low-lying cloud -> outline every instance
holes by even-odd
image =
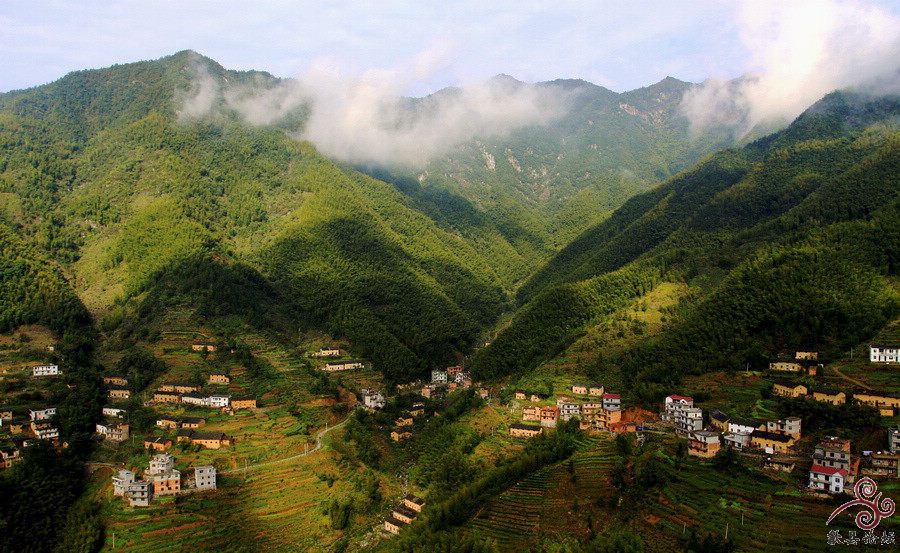
[[[756,126],[777,123],[792,119],[825,94],[836,89],[856,87],[879,93],[900,93],[900,20],[878,7],[855,1],[831,0],[762,2],[753,0],[744,2],[736,13],[741,40],[751,54],[750,65],[757,69],[752,75],[732,81],[711,78],[685,96],[681,106],[696,130],[718,125],[730,127],[740,136]]]
[[[449,153],[454,147],[471,139],[505,135],[519,128],[550,123],[565,113],[567,100],[559,92],[502,77],[460,88],[446,89],[430,96],[416,99],[405,97],[401,93],[415,78],[422,78],[432,63],[425,56],[419,55],[408,73],[398,70],[371,71],[356,77],[346,78],[329,69],[315,68],[298,78],[272,83],[229,84],[211,74],[209,69],[201,62],[194,63],[191,89],[176,96],[179,118],[183,120],[230,112],[252,125],[277,125],[290,115],[303,111],[301,128],[293,133],[298,138],[311,141],[324,154],[349,163],[422,168],[428,161]]]

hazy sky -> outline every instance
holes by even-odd
[[[429,91],[447,84],[474,81],[502,72],[530,81],[576,76],[620,91],[656,82],[667,74],[697,82],[709,76],[731,77],[753,69],[753,56],[738,38],[737,2],[707,0],[566,2],[492,1],[430,2],[424,1],[326,2],[256,1],[252,2],[170,1],[79,1],[3,0],[0,4],[0,91],[51,82],[69,71],[159,57],[184,49],[194,49],[233,69],[265,69],[279,76],[295,76],[315,67],[327,67],[350,76],[373,70],[409,67],[418,73],[408,92]],[[898,1],[873,2],[892,13],[898,13]]]

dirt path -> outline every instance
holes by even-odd
[[[232,474],[244,472],[252,470],[301,458],[307,456],[320,450],[322,446],[322,437],[326,434],[344,425],[348,419],[347,419],[335,425],[321,431],[316,436],[316,446],[304,453],[283,458],[259,463],[235,469],[220,472],[220,474]]]
[[[872,388],[868,385],[861,381],[855,378],[848,376],[841,371],[838,367],[832,367],[831,369],[837,375],[843,379],[856,385],[866,390],[871,390]]]

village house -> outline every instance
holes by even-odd
[[[36,438],[42,440],[57,440],[59,437],[59,431],[57,427],[52,426],[52,423],[48,422],[38,422],[36,421],[31,423],[31,430]]]
[[[217,347],[214,343],[208,342],[194,342],[191,347],[192,351],[202,351],[213,352],[217,351]]]
[[[808,390],[806,386],[802,384],[785,381],[776,381],[773,386],[773,394],[778,396],[794,398],[804,397],[808,394]]]
[[[163,474],[170,471],[174,468],[175,462],[174,456],[168,453],[160,453],[152,456],[149,463],[149,467],[145,473],[150,475]]]
[[[560,416],[560,410],[556,407],[545,406],[541,408],[540,415],[541,416],[540,421],[541,426],[546,427],[557,427],[557,422]]]
[[[703,426],[703,418],[702,409],[693,407],[687,407],[676,412],[674,420],[676,432],[683,434],[688,434],[694,431],[702,430]]]
[[[129,429],[129,425],[125,423],[115,422],[107,422],[96,423],[96,433],[105,439],[112,441],[119,442],[127,440],[130,436]]]
[[[868,457],[868,465],[859,472],[864,476],[879,477],[894,479],[900,477],[900,453],[895,453],[878,451],[871,453]]]
[[[895,364],[900,362],[900,346],[896,345],[878,344],[870,344],[870,362],[874,363]]]
[[[118,471],[118,473],[112,477],[114,495],[120,497],[124,496],[127,491],[129,485],[135,482],[135,472],[123,469]]]
[[[312,356],[321,358],[324,357],[336,357],[340,356],[340,351],[339,347],[332,345],[326,345],[321,347],[318,351],[313,353]]]
[[[536,405],[528,405],[523,408],[523,421],[540,421],[540,407]]]
[[[539,434],[542,432],[542,427],[515,423],[510,425],[509,430],[509,435],[513,437],[522,438],[530,438]]]
[[[158,388],[158,390],[164,392],[176,392],[180,394],[195,392],[199,392],[202,388],[201,386],[182,382],[164,382]]]
[[[246,409],[253,409],[257,408],[257,402],[256,398],[247,396],[237,396],[230,399],[230,406],[233,410]]]
[[[455,366],[447,367],[446,371],[449,378],[452,378],[458,375],[463,373],[463,367],[459,365]]]
[[[205,424],[205,419],[196,417],[185,417],[180,420],[180,427],[187,429],[195,429],[199,428]]]
[[[790,436],[797,440],[801,438],[802,419],[798,417],[788,417],[785,419],[779,419],[766,422],[766,432],[785,434]]]
[[[384,529],[388,532],[395,535],[399,534],[401,529],[408,524],[392,516],[387,516],[384,521]]]
[[[60,372],[58,365],[52,364],[46,365],[40,365],[32,367],[32,376],[35,377],[54,376],[58,376]]]
[[[153,401],[157,403],[181,403],[181,396],[179,393],[172,391],[156,391],[153,397]]]
[[[209,432],[191,431],[190,440],[192,445],[200,445],[209,449],[218,449],[224,446],[229,446],[233,444],[233,438],[221,432]]]
[[[401,414],[398,418],[394,420],[394,425],[398,427],[413,426],[414,420],[410,414],[406,413],[405,414]]]
[[[390,435],[393,441],[397,442],[408,439],[412,437],[412,433],[408,431],[397,430],[393,430]]]
[[[853,457],[851,453],[851,444],[850,440],[836,437],[827,437],[818,443],[815,447],[813,457],[813,462],[820,465],[831,468],[842,468],[846,470],[850,473],[853,466]]]
[[[729,418],[725,413],[718,409],[714,409],[710,411],[710,425],[714,428],[721,432],[725,432],[728,431],[728,426]]]
[[[404,503],[401,503],[393,507],[392,512],[392,516],[396,519],[404,522],[408,524],[412,522],[417,518],[418,512],[411,509]]]
[[[763,450],[767,453],[787,453],[789,448],[794,444],[796,440],[792,436],[787,434],[775,433],[762,430],[754,430],[750,437],[752,447]]]
[[[725,432],[723,435],[723,440],[727,446],[737,450],[744,450],[750,448],[751,435],[747,433],[743,433]]]
[[[812,399],[816,401],[830,403],[834,405],[842,405],[846,403],[846,395],[844,392],[836,390],[823,388],[823,389],[814,390],[812,394]]]
[[[178,429],[180,421],[177,417],[169,416],[162,416],[156,420],[156,426],[167,429]]]
[[[488,399],[489,395],[489,390],[486,388],[480,388],[478,391],[479,396],[484,400]]]
[[[102,381],[104,385],[128,386],[129,382],[126,376],[117,374],[107,374],[102,377]]]
[[[597,417],[599,413],[603,408],[602,402],[590,401],[592,402],[586,402],[581,405],[581,413],[582,419],[588,420],[592,420]]]
[[[576,383],[578,384],[573,384],[571,390],[573,394],[580,395],[588,395],[588,386],[585,384]]]
[[[230,375],[226,372],[212,372],[209,376],[208,382],[211,384],[221,384],[226,385],[230,383],[231,379]]]
[[[705,458],[711,458],[717,455],[721,446],[719,433],[708,431],[695,431],[690,434],[690,438],[688,444],[688,454],[694,456]]]
[[[515,391],[514,396],[516,400],[526,400],[527,396],[526,392],[524,391],[519,390]]]
[[[149,506],[152,500],[154,487],[152,482],[142,481],[134,481],[127,485],[125,493],[125,497],[131,507],[145,507]]]
[[[3,407],[0,411],[0,426],[2,426],[2,423],[11,421],[13,417],[13,411]]]
[[[172,442],[170,439],[159,437],[148,437],[144,439],[143,445],[145,449],[149,449],[155,451],[165,452],[167,450],[172,446]]]
[[[181,402],[187,404],[206,407],[210,406],[210,398],[204,394],[196,392],[189,392],[181,395]]]
[[[410,509],[420,514],[425,505],[425,500],[419,497],[412,494],[407,494],[403,500],[403,504]]]
[[[194,488],[200,491],[205,490],[216,489],[216,470],[214,466],[209,465],[209,466],[195,466],[192,482]]]
[[[666,397],[664,403],[664,408],[661,414],[661,420],[666,421],[674,422],[681,410],[693,407],[693,398],[688,396],[684,396],[673,394]]]
[[[539,393],[531,393],[530,396],[529,400],[532,402],[539,402],[543,400],[545,400],[549,397],[547,394]]]
[[[431,371],[431,383],[440,385],[443,384],[447,384],[448,380],[448,375],[446,371],[437,369]]]
[[[790,473],[795,469],[795,464],[793,461],[780,459],[772,457],[767,457],[763,465],[763,469]]]
[[[821,366],[818,362],[809,360],[787,359],[782,358],[769,362],[769,370],[773,372],[786,372],[804,374],[811,376],[815,376],[818,372],[819,367]]]
[[[569,398],[561,395],[557,400],[557,408],[559,409],[562,420],[567,421],[574,417],[580,416],[580,406]]]
[[[614,410],[621,410],[621,398],[620,394],[608,393],[604,393],[602,396],[603,409],[611,411]]]
[[[604,386],[597,384],[591,384],[588,389],[588,395],[592,396],[596,396],[598,397],[602,396],[605,392]]]
[[[103,407],[101,411],[102,416],[121,418],[125,418],[124,417],[126,413],[125,409],[120,408],[108,407]]]
[[[795,359],[799,360],[816,361],[819,359],[819,352],[815,351],[795,351]]]
[[[17,435],[23,433],[27,425],[25,421],[19,420],[11,420],[4,426],[7,426],[9,430],[10,434]]]
[[[385,396],[380,391],[373,389],[362,389],[361,394],[364,407],[369,410],[374,410],[383,408],[386,404]]]
[[[0,470],[4,470],[12,467],[16,463],[21,461],[22,459],[19,448],[8,446],[4,446],[0,448]]]
[[[31,421],[36,421],[49,420],[57,414],[57,409],[54,407],[49,407],[49,408],[30,410],[29,412]]]
[[[177,495],[181,490],[181,476],[180,471],[174,469],[167,473],[154,475],[149,479],[153,484],[154,492],[154,496]]]
[[[424,416],[425,412],[425,407],[424,403],[415,403],[410,407],[409,414],[413,417],[419,417]]]
[[[847,475],[847,470],[842,468],[828,467],[819,465],[814,462],[809,471],[809,480],[808,487],[813,490],[824,491],[831,494],[838,494],[842,493],[846,482]]]
[[[194,430],[186,428],[182,428],[177,431],[176,436],[176,443],[190,443]]]
[[[427,399],[431,398],[437,387],[432,384],[428,384],[423,386],[420,392],[421,396]]]
[[[458,386],[464,389],[471,387],[473,382],[470,373],[466,372],[461,372],[454,375],[453,380]]]
[[[900,452],[900,426],[889,429],[888,434],[888,442],[889,450],[893,453]]]
[[[210,406],[218,408],[226,408],[230,406],[231,397],[228,395],[214,394],[216,395],[210,395],[208,399]]]
[[[594,424],[595,428],[609,431],[613,431],[615,425],[621,422],[622,417],[622,413],[620,409],[609,410],[607,409],[600,409],[597,413],[594,419]]]
[[[115,385],[108,386],[108,398],[115,400],[125,400],[130,398],[130,393],[129,388]]]
[[[730,418],[728,422],[728,431],[734,433],[750,434],[756,430],[765,430],[766,426],[764,421],[753,419]]]
[[[344,361],[335,361],[326,363],[322,369],[326,372],[336,372],[364,368],[364,364],[362,361],[354,360],[348,360]]]
[[[881,416],[890,417],[894,416],[900,409],[900,394],[872,391],[861,390],[853,393],[852,397],[855,400],[878,409]]]

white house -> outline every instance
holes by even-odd
[[[54,427],[48,427],[46,428],[37,428],[33,430],[36,438],[44,440],[48,440],[55,439],[59,437],[59,432],[58,428]]]
[[[32,367],[32,373],[33,377],[51,376],[55,376],[60,374],[58,365],[52,364],[54,365],[40,365]]]
[[[199,490],[216,489],[216,470],[214,466],[198,466],[194,468],[194,484],[196,489]]]
[[[749,448],[751,440],[751,435],[748,433],[741,433],[727,432],[723,435],[723,439],[726,445],[738,450],[743,450]]]
[[[838,494],[843,492],[845,482],[848,473],[845,469],[833,467],[827,467],[813,463],[810,469],[809,476],[809,483],[808,487],[815,490],[824,491],[833,494]]]
[[[107,407],[102,407],[102,415],[112,417],[123,418],[126,412],[124,409],[119,408]]]
[[[898,427],[890,429],[888,437],[889,444],[889,448],[892,453],[896,453],[900,452],[900,425]]]
[[[742,419],[733,418],[728,420],[728,432],[733,433],[746,434],[750,434],[764,424],[761,421]]]
[[[703,420],[702,409],[691,407],[682,409],[675,414],[675,419],[674,419],[677,432],[686,433],[702,430],[703,426]]]
[[[212,407],[218,407],[222,408],[230,406],[230,396],[226,395],[212,395],[208,397],[209,403]]]
[[[568,399],[558,400],[557,405],[560,411],[560,418],[565,421],[567,421],[574,417],[577,417],[581,415],[580,406]]]
[[[662,420],[669,421],[674,421],[679,412],[684,409],[693,407],[693,398],[689,396],[684,396],[673,394],[665,398],[664,409],[661,415]]]
[[[56,407],[50,407],[45,409],[29,410],[31,420],[34,421],[47,420],[51,418],[56,415],[57,411]]]
[[[900,362],[900,346],[895,345],[871,344],[870,347],[870,362],[875,363],[895,364]]]
[[[386,401],[381,392],[373,389],[365,389],[361,391],[364,407],[371,410],[384,408]]]
[[[135,473],[131,471],[122,469],[118,471],[117,475],[112,477],[114,496],[124,496],[129,485],[135,482]]]
[[[441,370],[432,370],[431,377],[431,382],[434,384],[446,384],[448,381],[448,375],[447,371]]]
[[[620,394],[608,393],[604,393],[602,397],[603,409],[610,411],[616,411],[621,409],[621,399]]]
[[[210,398],[202,394],[194,392],[190,392],[181,395],[181,400],[183,403],[201,406],[211,406]]]

